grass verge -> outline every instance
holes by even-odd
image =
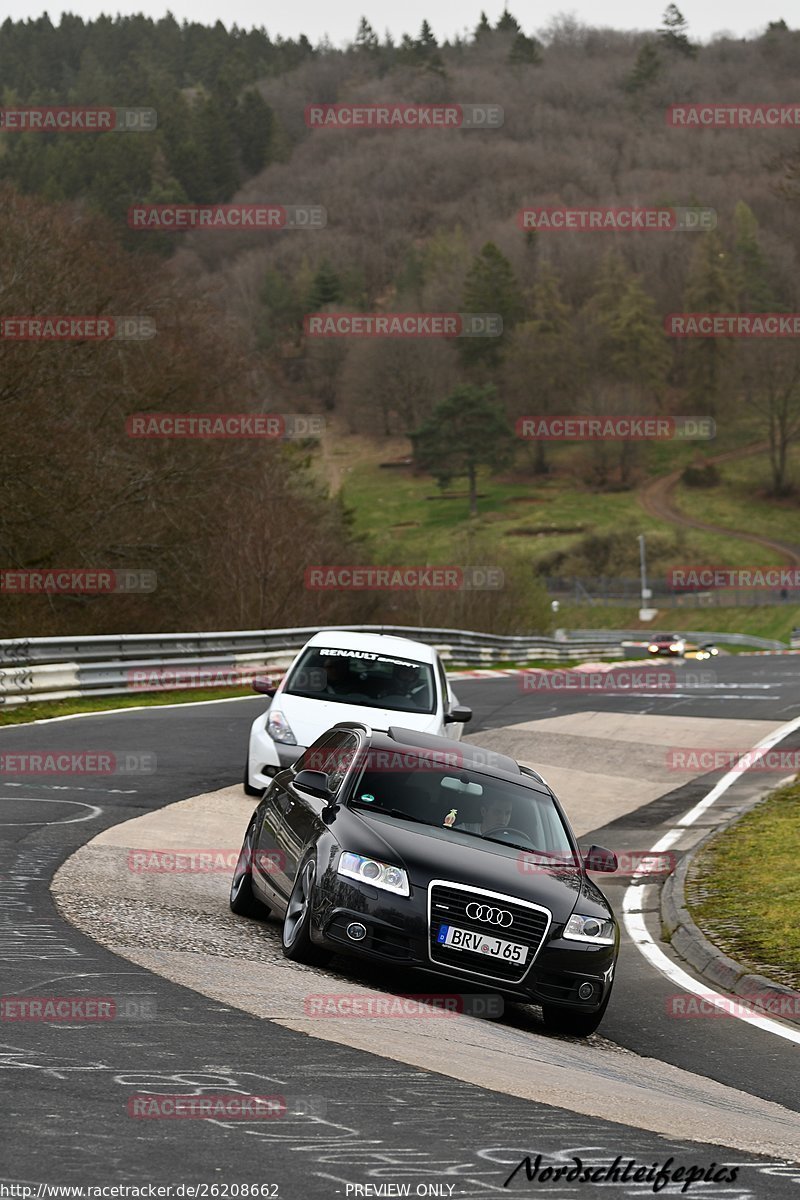
[[[248,686],[243,688],[197,689],[170,692],[140,693],[135,696],[129,695],[67,699],[59,701],[35,702],[0,709],[0,726],[28,723],[38,720],[81,713],[101,712],[114,709],[153,706],[213,700],[219,700],[256,695]]]
[[[800,928],[796,919],[800,898],[800,876],[796,870],[800,851],[800,780],[777,790],[709,844],[694,862],[687,878],[686,899],[694,920],[710,940],[743,966],[800,991]]]

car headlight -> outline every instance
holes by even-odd
[[[658,645],[653,643],[648,646],[648,651],[651,653],[657,653],[659,649]]]
[[[564,938],[577,941],[601,944],[614,944],[614,919],[605,919],[593,916],[588,916],[573,914],[567,922],[563,934]]]
[[[350,852],[344,852],[339,859],[338,874],[357,880],[402,896],[410,896],[410,891],[407,873],[404,869]]]
[[[274,741],[285,744],[297,744],[296,739],[286,718],[279,710],[271,709],[266,724],[266,730],[269,735]]]
[[[682,652],[685,648],[685,643],[681,641],[675,641],[670,644],[670,650],[677,652]]]

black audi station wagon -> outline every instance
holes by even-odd
[[[608,901],[586,872],[617,870],[615,855],[595,846],[582,855],[558,800],[540,775],[509,757],[468,744],[396,727],[380,733],[353,721],[328,729],[293,765],[274,776],[249,822],[231,886],[230,907],[238,914],[263,918],[271,910],[283,920],[282,945],[286,958],[322,966],[333,953],[360,955],[377,962],[420,969],[473,985],[484,985],[509,998],[541,1006],[546,1026],[555,1031],[586,1037],[598,1027],[610,998],[620,933]]]

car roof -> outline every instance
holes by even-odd
[[[422,663],[433,664],[436,660],[435,648],[411,639],[386,634],[331,629],[321,631],[313,635],[306,644],[306,647],[328,647],[336,649],[358,650],[410,659]]]
[[[536,772],[528,768],[524,769],[510,756],[476,745],[414,730],[399,726],[393,726],[386,730],[370,730],[369,744],[371,749],[390,752],[408,747],[454,757],[464,768],[526,786],[549,795],[548,787]],[[357,722],[342,721],[333,728],[351,729],[356,728],[363,732],[365,726]]]

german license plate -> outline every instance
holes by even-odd
[[[437,937],[437,942],[449,948],[481,954],[506,961],[521,964],[526,961],[528,950],[526,946],[501,939],[489,934],[480,933],[442,924]]]

